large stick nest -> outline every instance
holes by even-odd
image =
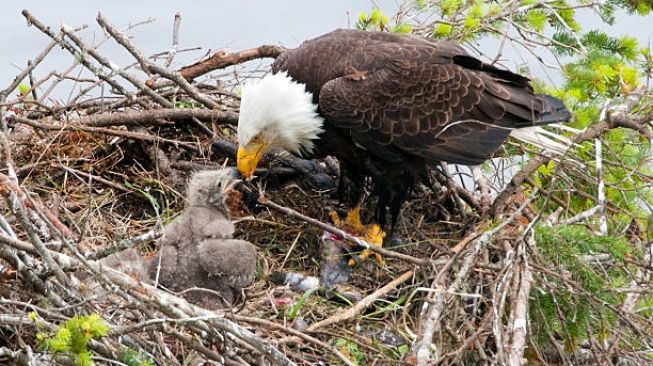
[[[39,337],[51,337],[64,322],[76,316],[99,314],[109,326],[108,335],[89,342],[95,360],[112,359],[126,363],[141,358],[161,364],[197,364],[203,362],[234,365],[259,364],[376,364],[419,363],[466,364],[521,363],[524,357],[534,362],[592,362],[605,357],[643,361],[642,346],[626,342],[607,348],[592,340],[571,346],[563,329],[549,330],[551,350],[536,346],[530,338],[534,326],[527,324],[530,288],[547,291],[549,285],[578,286],[571,274],[548,266],[539,253],[532,228],[542,217],[532,206],[533,201],[551,196],[564,208],[565,203],[544,189],[521,190],[529,175],[551,159],[539,154],[522,167],[509,184],[490,187],[494,181],[476,173],[475,179],[458,179],[471,172],[450,167],[434,167],[431,180],[437,192],[419,186],[404,209],[398,229],[403,243],[382,267],[369,260],[354,270],[348,282],[354,301],[322,291],[302,293],[267,281],[269,273],[284,272],[318,277],[323,229],[308,218],[327,224],[329,210],[340,208],[332,190],[338,179],[338,163],[331,159],[313,162],[281,154],[266,157],[259,184],[247,188],[254,198],[230,207],[237,226],[236,236],[258,246],[258,277],[233,308],[211,311],[189,304],[180,297],[99,265],[95,260],[128,247],[137,247],[144,256],[155,255],[161,228],[184,209],[186,184],[190,172],[233,164],[238,106],[237,81],[262,74],[238,65],[248,60],[277,56],[284,49],[270,45],[235,53],[217,52],[209,58],[179,70],[171,66],[179,48],[147,57],[120,31],[99,15],[97,21],[106,33],[92,44],[82,39],[75,29],[64,27],[55,31],[25,11],[26,19],[53,41],[0,96],[3,103],[1,191],[5,199],[0,206],[0,359],[23,365],[34,361],[67,363],[76,362],[74,354],[53,354],[40,346]],[[605,307],[628,329],[622,332],[641,335],[641,343],[651,345],[651,321],[634,315],[625,300],[621,309],[604,305],[599,297],[579,291],[593,306]],[[55,46],[71,52],[71,68],[45,73],[39,64]],[[620,124],[635,123],[622,113],[571,138],[578,144],[595,138]],[[98,47],[106,41],[119,43],[135,58],[132,65],[116,66]],[[629,266],[634,280],[649,278],[650,267]],[[606,341],[618,342],[619,331],[607,332]],[[578,166],[561,159],[560,166],[578,170]],[[76,280],[80,271],[92,274],[83,281]],[[266,199],[255,203],[263,191]],[[630,97],[641,100],[642,93]]]

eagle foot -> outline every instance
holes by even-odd
[[[381,228],[378,224],[370,224],[365,226],[364,227],[364,236],[362,237],[366,242],[372,246],[382,247],[385,235],[385,234]],[[385,262],[381,254],[372,251],[368,249],[364,249],[360,254],[357,259],[351,258],[349,259],[348,264],[351,268],[355,266],[369,257],[373,256],[379,265],[383,266]]]
[[[329,211],[328,216],[335,226],[344,227],[346,231],[374,246],[379,247],[383,246],[385,234],[379,224],[372,224],[364,225],[360,217],[360,206],[357,206],[348,211],[346,218],[342,221],[336,211]],[[374,256],[378,264],[383,265],[385,264],[383,257],[379,254],[365,248],[359,255],[352,254],[348,262],[349,267],[354,267],[361,263],[370,256]]]

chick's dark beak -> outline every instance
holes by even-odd
[[[209,203],[214,204],[223,202],[229,191],[233,190],[240,182],[238,169],[232,167],[228,167],[223,170],[223,174],[216,182],[209,196]]]

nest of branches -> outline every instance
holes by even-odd
[[[234,208],[238,236],[257,245],[259,261],[256,281],[232,308],[210,311],[186,302],[182,297],[101,265],[97,260],[125,248],[138,247],[144,255],[154,255],[162,226],[184,209],[187,177],[193,171],[234,164],[238,97],[233,91],[237,74],[229,72],[207,78],[205,74],[254,59],[277,56],[284,49],[271,45],[235,53],[218,52],[195,64],[176,70],[170,66],[178,49],[176,42],[170,51],[146,57],[120,29],[98,14],[97,22],[105,32],[104,39],[88,44],[73,27],[50,28],[25,10],[27,21],[52,41],[0,95],[2,106],[0,240],[0,360],[20,364],[39,362],[75,363],[108,360],[125,364],[342,364],[467,364],[576,363],[651,362],[644,351],[653,346],[651,317],[635,311],[642,297],[650,290],[651,244],[633,227],[624,235],[639,253],[619,262],[601,252],[581,259],[594,272],[621,270],[628,274],[618,303],[608,301],[599,293],[593,293],[563,264],[552,265],[533,228],[539,223],[593,227],[586,220],[604,215],[610,204],[597,198],[592,211],[574,212],[562,194],[532,181],[531,174],[554,160],[559,165],[552,179],[565,179],[569,171],[583,171],[570,157],[533,154],[505,184],[496,185],[482,169],[459,170],[442,164],[431,171],[436,192],[418,186],[398,225],[403,244],[396,250],[373,249],[386,257],[384,267],[368,261],[355,269],[348,283],[359,296],[353,299],[308,291],[304,293],[267,281],[268,274],[279,270],[315,277],[319,271],[320,237],[328,230],[364,247],[366,243],[350,237],[328,223],[328,210],[339,208],[331,188],[337,183],[337,163],[331,160],[312,162],[285,155],[269,156],[252,203]],[[610,321],[599,331],[585,328],[585,334],[601,334],[601,339],[569,335],[569,316],[557,302],[547,324],[534,323],[534,302],[562,288]],[[627,127],[650,138],[649,115],[636,117],[630,111],[651,95],[637,89],[610,111],[603,120],[569,138],[575,145],[596,139],[613,128]],[[38,66],[56,46],[70,52],[72,65],[68,70],[37,74]],[[133,64],[119,67],[100,51],[100,44],[115,41],[133,56]],[[538,210],[541,201],[561,207],[549,216]],[[60,344],[76,334],[84,339],[83,347]],[[78,280],[79,272],[90,273],[93,280]],[[24,80],[30,80],[28,87],[15,91]],[[592,320],[582,326],[596,326]]]

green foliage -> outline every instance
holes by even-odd
[[[131,349],[128,349],[123,353],[119,357],[120,361],[128,366],[154,366],[155,364],[150,358],[142,352],[138,352]]]
[[[396,25],[391,27],[390,30],[391,32],[403,34],[408,34],[412,32],[412,27],[410,24],[406,23],[401,23],[403,24]]]
[[[435,27],[432,37],[437,38],[444,38],[448,37],[451,33],[453,28],[450,24],[440,23]]]
[[[483,21],[483,17],[487,14],[487,8],[483,2],[479,1],[475,1],[466,11],[463,19],[462,30],[462,38],[466,40],[471,40],[477,37],[478,33],[481,29]]]
[[[388,18],[379,8],[375,8],[368,14],[362,11],[357,18],[356,28],[360,30],[383,31],[389,31],[394,33],[407,34],[412,33],[412,25],[408,23],[401,23],[388,27]]]
[[[553,14],[553,17],[558,18],[563,21],[555,24],[559,27],[569,28],[575,32],[579,32],[581,30],[580,26],[575,19],[575,11],[568,5],[566,1],[561,0],[553,3],[552,6],[555,10],[555,14]]]
[[[529,26],[539,32],[542,32],[547,21],[548,17],[545,11],[537,9],[538,10],[532,10],[526,13],[526,20]]]
[[[441,5],[442,14],[447,17],[450,17],[454,15],[460,8],[462,6],[463,2],[462,0],[442,0]]]
[[[85,316],[77,316],[69,320],[64,324],[59,326],[54,336],[41,333],[37,334],[37,338],[42,348],[51,353],[62,353],[76,360],[78,366],[88,366],[93,364],[92,359],[92,354],[87,347],[90,340],[103,337],[108,334],[109,328],[105,321],[98,314],[93,314]]]
[[[21,83],[21,84],[18,85],[18,90],[20,95],[26,95],[31,89],[31,87],[29,85]]]
[[[582,226],[560,226],[552,228],[539,226],[536,230],[536,241],[541,251],[541,257],[551,262],[549,268],[555,272],[559,272],[558,268],[565,268],[567,272],[561,274],[569,277],[582,291],[556,277],[548,277],[545,282],[550,285],[545,289],[534,288],[530,294],[535,300],[531,302],[530,315],[534,333],[541,344],[547,344],[551,333],[560,335],[572,350],[578,343],[588,337],[588,330],[592,329],[600,334],[615,321],[615,314],[605,306],[598,306],[582,292],[594,294],[598,302],[616,306],[620,303],[622,295],[609,292],[611,288],[622,286],[630,280],[622,268],[627,257],[636,255],[627,241],[614,237],[594,235]],[[618,266],[604,266],[593,264],[584,257],[594,255],[600,253],[609,254],[612,260],[617,262]]]
[[[564,88],[568,93],[563,97],[573,105],[579,103],[587,106],[598,105],[602,100],[613,98],[638,86],[640,74],[638,70],[638,63],[641,58],[646,59],[635,38],[628,36],[617,38],[600,31],[591,31],[584,34],[580,39],[587,52],[575,61],[563,66],[563,72],[567,82]],[[562,32],[555,35],[553,39],[569,47],[556,46],[554,50],[561,54],[573,54],[576,50],[577,44],[575,39],[571,34]]]
[[[351,341],[342,338],[338,338],[335,343],[335,345],[339,350],[342,353],[348,358],[358,365],[362,365],[366,364],[365,356],[363,352],[360,351],[357,344]]]
[[[374,8],[369,14],[362,12],[359,14],[356,25],[356,28],[362,30],[375,30],[382,31],[386,30],[386,26],[388,21],[387,15],[386,17],[379,8]]]
[[[291,320],[295,319],[300,313],[301,309],[306,301],[317,289],[313,288],[315,289],[310,289],[305,292],[299,299],[288,311],[287,317]]]
[[[183,100],[176,100],[174,104],[175,108],[182,109],[191,109],[202,108],[201,104],[191,100],[181,99]]]

